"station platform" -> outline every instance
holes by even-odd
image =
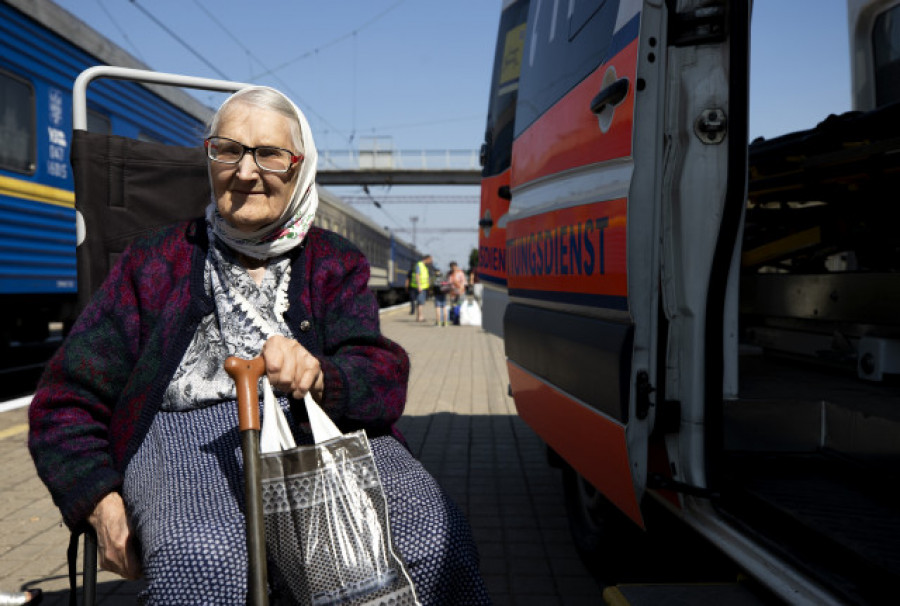
[[[580,562],[570,539],[563,503],[561,473],[548,465],[543,445],[531,429],[517,417],[512,398],[507,395],[507,376],[501,340],[474,326],[434,326],[431,302],[424,309],[430,321],[416,324],[405,305],[382,313],[382,331],[408,351],[412,365],[407,409],[399,424],[413,451],[467,514],[480,552],[482,570],[493,599],[498,606],[591,606],[603,603],[601,589]],[[5,470],[0,475],[0,591],[16,591],[39,586],[45,593],[43,604],[54,606],[69,603],[66,555],[69,534],[34,468],[26,447],[27,410],[23,407],[0,412],[0,459]],[[108,572],[98,573],[98,605],[106,606],[134,604],[141,582],[127,582]]]

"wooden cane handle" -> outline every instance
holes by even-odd
[[[265,371],[265,364],[262,357],[257,357],[250,360],[239,358],[233,356],[226,359],[224,363],[224,369],[232,378],[236,385],[240,431],[251,429],[260,430],[260,422],[258,392],[258,381]]]

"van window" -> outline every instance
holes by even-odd
[[[520,1],[506,10],[502,14],[494,64],[486,134],[486,145],[483,172],[483,176],[487,177],[499,174],[510,166],[516,100],[525,39],[525,22],[529,2]]]
[[[32,174],[36,165],[35,154],[36,145],[35,98],[33,89],[28,82],[8,74],[0,72],[0,143],[0,168],[22,173]]]
[[[606,60],[615,26],[619,4],[618,0],[573,0],[569,3],[550,0],[532,0],[527,26],[528,30],[527,42],[523,57],[515,129],[516,137]]]
[[[875,72],[876,105],[880,107],[896,101],[900,100],[900,6],[896,6],[877,17],[874,24],[872,37]]]

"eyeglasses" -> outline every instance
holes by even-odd
[[[256,164],[262,171],[278,173],[287,173],[293,165],[302,162],[304,156],[283,148],[267,146],[253,147],[248,147],[237,141],[223,137],[210,137],[204,141],[208,158],[216,162],[236,166],[247,152],[251,152]]]

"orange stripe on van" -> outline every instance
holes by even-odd
[[[586,479],[640,526],[644,526],[632,479],[624,425],[569,397],[513,363],[507,363],[509,375],[519,416],[549,445]]]
[[[557,210],[510,222],[506,235],[506,266],[509,289],[627,297],[626,215],[627,211],[627,199],[621,198]]]
[[[481,227],[479,231],[479,264],[478,269],[479,277],[497,283],[506,283],[506,229],[499,226],[501,218],[505,223],[511,200],[499,197],[498,191],[503,186],[510,186],[510,170],[506,169],[502,173],[482,179],[481,196],[481,213],[480,220],[489,220],[494,224],[489,227]]]

